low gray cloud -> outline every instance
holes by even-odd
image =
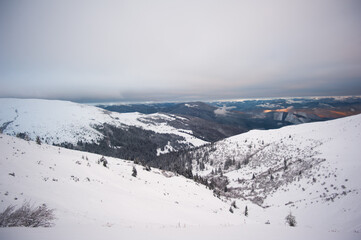
[[[252,97],[361,94],[361,3],[357,0],[250,1],[218,1],[214,0],[184,1],[129,1],[13,1],[0,1],[0,97],[27,97],[81,100],[116,100],[125,101],[210,99]]]

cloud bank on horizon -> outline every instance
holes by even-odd
[[[48,1],[44,0],[26,1],[0,1],[0,97],[25,97],[78,100],[90,99],[101,100],[183,100],[225,98],[328,95],[361,95],[361,2],[357,0],[307,0],[291,1],[285,0],[265,1],[202,0],[190,1],[132,0],[118,1]]]

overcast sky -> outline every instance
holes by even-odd
[[[162,1],[154,0],[104,1],[50,0],[0,0],[0,97],[24,97],[74,100],[79,101],[98,100],[142,101],[222,99],[256,97],[338,95],[361,95],[361,0],[258,0],[199,0]]]

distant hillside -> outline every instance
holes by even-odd
[[[104,110],[96,107],[64,101],[57,101],[30,99],[0,99],[0,131],[6,134],[34,140],[39,137],[42,142],[106,155],[129,159],[133,159],[137,158],[144,162],[148,161],[163,153],[198,146],[207,143],[200,134],[195,134],[190,130],[186,128],[188,119],[168,114],[162,114],[158,113],[154,114],[128,113],[121,114]]]

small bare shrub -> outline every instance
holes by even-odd
[[[54,226],[52,222],[55,218],[54,213],[54,209],[50,209],[44,204],[37,207],[30,206],[30,202],[25,202],[22,206],[16,209],[13,205],[8,206],[4,211],[0,213],[0,227],[16,227],[20,226],[31,227],[49,227]]]

